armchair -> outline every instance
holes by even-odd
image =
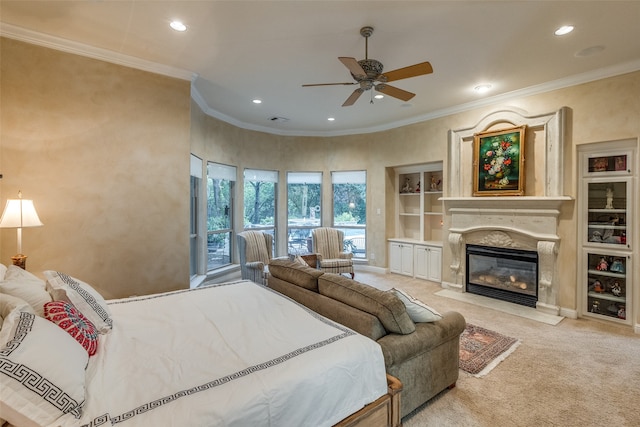
[[[267,233],[256,231],[245,231],[237,234],[237,240],[240,258],[241,274],[242,279],[247,279],[259,284],[267,286],[268,276],[268,264],[272,257],[273,236]]]
[[[354,278],[353,258],[353,254],[348,252],[344,252],[344,233],[340,230],[332,228],[321,227],[312,230],[312,237],[313,251],[317,256],[317,262],[318,268],[325,272],[335,273],[339,274],[348,273]]]

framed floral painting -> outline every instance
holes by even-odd
[[[524,195],[524,149],[526,125],[496,131],[488,131],[474,134],[474,181],[473,196]]]

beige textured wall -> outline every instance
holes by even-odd
[[[282,180],[288,170],[312,170],[325,172],[325,186],[330,185],[330,171],[367,169],[368,181],[368,243],[376,258],[370,264],[386,268],[387,238],[392,236],[394,199],[389,167],[435,161],[447,161],[447,130],[471,127],[487,114],[504,107],[518,107],[531,115],[549,113],[567,105],[571,110],[565,162],[565,193],[575,198],[577,189],[575,152],[577,144],[640,137],[640,71],[547,93],[512,100],[505,104],[481,108],[383,132],[329,138],[279,136],[241,129],[205,115],[189,98],[189,83],[1,38],[0,142],[1,204],[22,189],[26,197],[34,199],[45,226],[24,231],[24,251],[29,255],[28,268],[35,272],[54,267],[96,285],[108,298],[153,292],[188,286],[188,176],[190,151],[206,160],[232,164],[240,168],[260,168],[280,171]],[[576,211],[572,203],[566,203],[560,221],[560,305],[576,310],[577,270]],[[1,230],[0,259],[6,264],[15,252],[15,230]],[[445,280],[449,279],[450,254],[445,243],[443,270]],[[324,199],[323,220],[330,224],[330,200]],[[279,210],[286,213],[286,202],[281,196]],[[281,215],[279,229],[286,229],[285,216]],[[236,224],[241,227],[241,211],[236,212]],[[279,254],[287,253],[284,242],[280,242]]]
[[[93,284],[107,299],[189,287],[188,239],[189,221],[190,82],[166,77],[2,38],[0,80],[0,171],[4,176],[0,182],[2,207],[7,198],[16,198],[18,190],[22,190],[25,198],[33,198],[44,227],[23,229],[23,251],[29,256],[26,269],[38,275],[45,269],[56,269]],[[16,253],[16,231],[4,228],[0,233],[0,263],[11,264],[10,257]]]
[[[387,267],[387,238],[392,237],[394,230],[394,200],[393,177],[389,167],[443,160],[446,168],[448,130],[471,127],[488,114],[506,107],[516,107],[531,115],[551,113],[567,105],[570,109],[565,155],[565,194],[575,199],[577,195],[576,144],[640,137],[640,72],[628,74],[537,95],[512,100],[507,103],[480,108],[383,132],[326,138],[296,137],[284,137],[239,129],[196,111],[199,107],[193,106],[198,130],[194,130],[192,144],[199,149],[203,159],[238,165],[240,172],[244,167],[280,170],[282,180],[287,170],[324,171],[326,185],[330,185],[330,171],[366,169],[368,180],[368,251],[375,254],[375,260],[369,260],[370,266]],[[562,239],[559,255],[559,302],[562,308],[577,310],[577,214],[573,201],[564,204],[559,224],[559,234]],[[445,235],[443,262],[443,280],[451,280],[451,274],[448,268],[451,258]],[[529,173],[527,196],[543,190],[543,184]],[[324,199],[323,220],[330,225],[330,200]],[[542,147],[544,143],[542,135],[535,133],[535,146]],[[287,206],[282,197],[279,207],[283,213]],[[541,167],[541,161],[534,161],[534,168]],[[280,255],[286,253],[286,247],[280,246]],[[284,215],[279,228],[285,229]],[[375,213],[381,208],[381,216]],[[236,218],[240,225],[241,216]]]

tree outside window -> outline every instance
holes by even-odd
[[[311,230],[321,226],[322,172],[289,172],[287,175],[287,198],[288,252],[292,254],[303,254],[310,253],[312,249],[311,238]]]
[[[278,172],[274,171],[250,169],[245,169],[244,174],[244,230],[256,230],[268,233],[274,236],[274,254],[276,243],[276,217]]]
[[[235,166],[229,166],[211,162],[207,166],[207,266],[209,271],[231,264],[233,222],[233,194],[236,177],[236,170]]]
[[[345,235],[345,250],[354,254],[354,258],[366,258],[366,171],[347,171],[343,172],[332,172],[333,200],[333,227],[337,228],[343,231]]]

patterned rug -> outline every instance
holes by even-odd
[[[468,323],[460,338],[459,364],[459,368],[477,377],[481,377],[487,374],[518,347],[521,341]]]

